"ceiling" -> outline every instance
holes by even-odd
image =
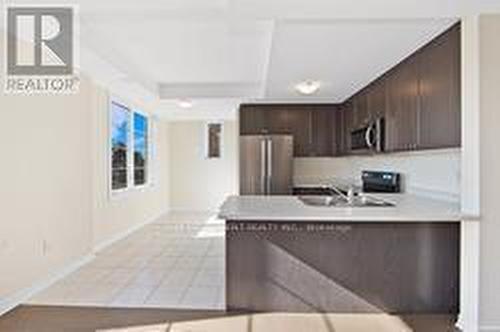
[[[175,102],[178,98],[194,100],[193,109],[181,112],[199,111],[212,114],[219,108],[222,116],[242,100],[294,101],[307,102],[341,102],[451,25],[463,14],[500,7],[499,0],[273,0],[135,0],[53,0],[50,4],[79,3],[82,62],[99,59],[99,71],[107,63],[114,68],[101,75],[113,75],[113,81],[134,86],[150,93],[163,114],[180,114]],[[306,79],[318,80],[323,84],[318,94],[308,97],[299,96],[293,89],[294,84]],[[17,0],[5,2],[28,3],[33,1]]]

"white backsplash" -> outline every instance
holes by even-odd
[[[338,180],[359,185],[361,181],[361,171],[366,170],[400,172],[403,177],[403,192],[423,195],[436,198],[456,201],[460,201],[461,149],[445,149],[439,150],[400,153],[371,156],[357,156],[334,158],[294,158],[294,181],[296,185],[305,184],[322,184]]]

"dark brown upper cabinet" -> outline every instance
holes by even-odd
[[[357,93],[345,102],[343,108],[348,109],[352,108],[351,126],[355,128],[362,127],[365,119],[371,120],[383,116],[386,120],[386,131],[385,148],[386,152],[390,152],[457,147],[461,145],[461,98],[460,91],[461,87],[460,56],[461,49],[460,42],[460,24],[457,24],[442,34],[383,75],[361,91]],[[344,136],[349,134],[351,130],[345,130]],[[344,145],[343,149],[349,152]]]
[[[333,116],[337,106],[329,104],[325,105],[317,104],[313,105],[305,104],[251,104],[240,106],[240,134],[245,135],[268,134],[286,134],[293,135],[294,139],[294,157],[322,157],[333,156],[336,152],[337,145],[335,144],[336,136],[334,132]]]
[[[398,151],[412,150],[416,148],[418,140],[419,97],[418,62],[415,57],[410,57],[391,71],[387,77],[386,114],[386,144],[385,148],[387,152]]]
[[[386,128],[385,151],[390,152],[456,147],[461,145],[461,118],[460,25],[457,24],[420,49],[363,89],[341,104],[248,104],[240,106],[240,133],[244,135],[249,134],[290,134],[294,136],[294,156],[299,157],[322,157],[346,155],[350,154],[351,132],[366,125],[376,118],[385,117]]]
[[[269,134],[271,128],[271,124],[269,120],[269,115],[268,111],[265,106],[259,107],[256,105],[242,105],[240,108],[239,116],[240,132],[241,134],[250,135]]]
[[[334,118],[334,126],[336,134],[336,155],[341,156],[348,155],[350,152],[350,135],[353,128],[353,117],[354,109],[352,101],[348,99],[348,101],[339,106]]]
[[[461,87],[460,64],[460,26],[456,25],[445,34],[440,36],[422,49],[417,55],[419,62],[419,92],[420,98],[419,121],[419,135],[418,148],[422,149],[456,147],[461,145],[461,104],[460,91]]]
[[[370,119],[370,115],[368,107],[368,103],[367,94],[365,90],[363,90],[352,98],[353,117],[352,119],[353,123],[352,124],[353,128],[361,128],[365,126],[369,123]]]
[[[385,116],[387,106],[386,99],[386,79],[381,79],[376,81],[368,87],[366,92],[367,98],[367,103],[368,111],[370,119],[376,119]]]
[[[309,156],[314,157],[325,157],[337,155],[336,147],[337,149],[336,140],[336,136],[334,130],[333,119],[337,109],[336,107],[328,106],[319,106],[311,109],[311,128],[310,132],[312,136],[311,139],[311,147],[309,152]]]
[[[294,157],[304,157],[309,156],[311,147],[311,125],[312,127],[311,121],[310,112],[308,108],[302,107],[298,107],[290,105],[285,112],[288,114],[288,120],[289,120],[287,125],[289,129],[287,133],[292,135],[294,138]],[[275,133],[279,134],[278,132]]]

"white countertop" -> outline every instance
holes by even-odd
[[[230,196],[220,208],[219,217],[226,220],[247,221],[323,221],[327,222],[334,221],[385,222],[457,222],[462,220],[460,204],[443,201],[405,194],[379,194],[371,196],[395,203],[396,207],[322,207],[306,205],[295,196]]]

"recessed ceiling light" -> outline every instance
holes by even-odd
[[[299,83],[295,85],[295,90],[299,93],[305,95],[310,95],[314,94],[319,91],[319,90],[321,86],[321,82],[313,80],[306,80],[304,81]]]
[[[189,100],[178,100],[177,103],[180,108],[188,109],[193,107],[193,102]]]

